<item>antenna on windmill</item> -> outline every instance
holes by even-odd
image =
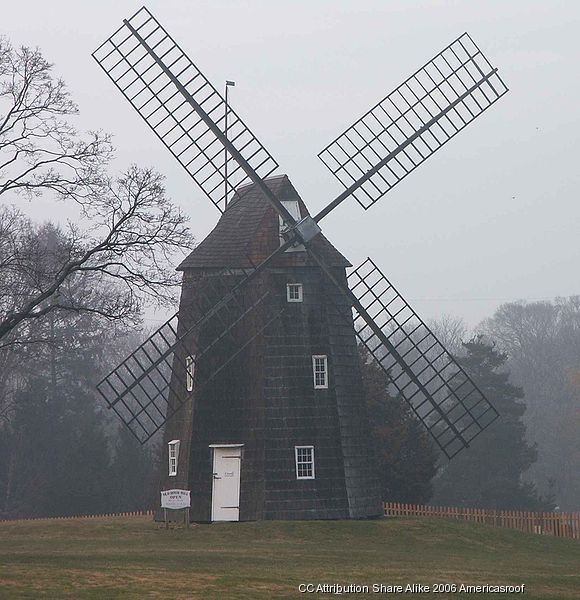
[[[224,114],[225,122],[224,127],[225,131],[224,132],[226,140],[228,140],[228,114],[229,110],[228,87],[235,87],[235,82],[231,80],[226,80],[225,85],[225,116]],[[224,147],[224,181],[225,187],[224,191],[225,197],[225,207],[227,207],[228,201],[228,173],[227,169],[228,165],[228,152],[227,147]]]

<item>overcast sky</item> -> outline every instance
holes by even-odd
[[[356,119],[456,37],[466,30],[498,70],[511,91],[367,212],[353,200],[343,204],[322,222],[325,234],[355,265],[370,255],[424,318],[435,318],[443,313],[463,317],[470,326],[492,313],[501,302],[520,299],[536,300],[580,294],[580,167],[580,76],[580,1],[519,0],[483,1],[467,0],[307,0],[295,1],[155,0],[146,5],[220,91],[226,78],[237,81],[231,92],[232,105],[277,160],[314,213],[341,191],[340,185],[317,158],[317,153]],[[16,45],[38,45],[68,84],[81,109],[80,128],[104,128],[115,135],[119,170],[132,162],[157,168],[166,175],[169,194],[191,215],[193,231],[199,241],[213,228],[219,214],[137,115],[91,58],[91,52],[140,7],[142,2],[103,0],[96,2],[31,0],[3,4],[0,31]],[[35,214],[50,215],[47,205]]]

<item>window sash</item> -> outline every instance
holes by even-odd
[[[282,203],[293,218],[297,221],[301,220],[300,206],[298,200],[283,200]],[[284,234],[288,228],[281,216],[279,216],[279,231],[280,247],[285,243]],[[298,243],[297,244],[287,249],[286,252],[300,251],[304,251],[304,246]]]
[[[173,440],[168,443],[168,476],[177,476],[178,460],[179,450],[180,444],[180,440]]]
[[[303,298],[303,287],[301,283],[287,283],[287,302],[302,302]]]
[[[297,200],[285,200],[281,201],[283,205],[290,214],[296,221],[300,221],[301,217],[299,203]],[[287,226],[283,219],[281,215],[279,217],[279,225],[280,237],[287,230]]]
[[[313,355],[312,359],[313,367],[313,373],[314,389],[328,389],[328,361],[326,355]]]
[[[186,356],[186,391],[193,391],[194,384],[195,368],[195,356]]]
[[[298,479],[315,479],[314,448],[314,446],[295,446],[295,455],[296,477]]]

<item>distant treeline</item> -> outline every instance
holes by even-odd
[[[542,494],[553,496],[555,502],[562,511],[580,511],[580,295],[568,298],[559,298],[552,302],[516,302],[502,305],[491,318],[483,322],[480,328],[508,357],[507,364],[513,384],[523,387],[525,411],[523,418],[526,428],[526,437],[536,448],[538,457],[525,474],[525,479],[535,484]]]

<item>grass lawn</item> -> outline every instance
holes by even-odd
[[[547,537],[440,519],[396,519],[360,522],[267,522],[203,525],[166,531],[147,517],[109,518],[0,523],[0,599],[147,599],[337,597],[330,594],[298,594],[298,585],[305,582],[340,584],[410,584],[415,583],[526,584],[524,598],[545,599],[580,599],[580,541]],[[369,594],[369,597],[466,598],[518,598],[521,594],[429,594]]]

